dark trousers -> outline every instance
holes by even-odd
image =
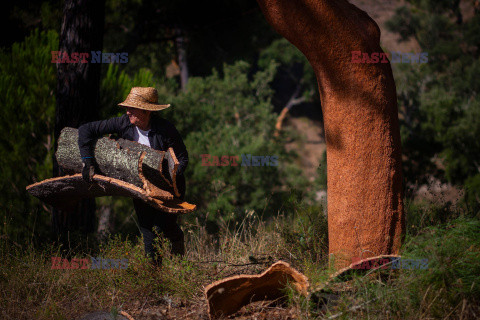
[[[172,242],[172,253],[182,255],[184,254],[184,234],[177,222],[178,217],[174,214],[170,214],[156,209],[142,201],[137,199],[132,199],[139,223],[140,230],[143,236],[145,251],[146,255],[150,256],[156,262],[161,262],[161,257],[155,260],[155,255],[157,253],[153,245],[155,237],[157,237],[153,228],[157,228],[159,233],[163,233],[163,236]]]

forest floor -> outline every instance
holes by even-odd
[[[310,210],[297,209],[293,216],[276,218],[268,222],[263,221],[254,212],[238,224],[222,220],[218,234],[209,235],[203,222],[192,225],[185,224],[187,253],[183,258],[170,257],[168,243],[157,244],[163,258],[162,267],[154,267],[145,257],[141,239],[123,239],[119,236],[112,237],[90,256],[88,248],[80,246],[66,250],[55,245],[41,250],[13,245],[5,238],[0,239],[0,318],[7,320],[109,320],[125,311],[129,316],[118,316],[117,320],[209,319],[204,289],[208,284],[234,275],[245,274],[255,275],[264,271],[276,261],[285,261],[309,279],[311,293],[307,299],[291,288],[286,290],[286,299],[282,301],[268,301],[252,303],[225,319],[461,319],[477,319],[480,314],[480,220],[471,213],[450,211],[444,208],[428,207],[408,207],[407,216],[409,222],[406,239],[401,254],[403,259],[428,260],[427,268],[410,268],[369,270],[343,282],[324,285],[333,271],[328,268],[327,229],[326,217]],[[51,269],[52,257],[61,257],[70,261],[74,258],[102,257],[109,259],[128,259],[128,269],[69,268]]]

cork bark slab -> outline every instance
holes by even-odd
[[[336,272],[331,276],[329,281],[347,281],[352,279],[354,275],[360,275],[372,272],[373,270],[380,269],[384,269],[390,266],[390,262],[384,266],[382,265],[374,266],[367,268],[361,268],[365,262],[369,262],[369,265],[373,265],[373,262],[379,262],[385,259],[391,260],[391,258],[401,258],[401,255],[378,255],[380,256],[370,257],[356,261],[347,267],[341,269]]]
[[[302,274],[283,261],[279,261],[274,264],[268,269],[260,275],[243,275],[230,277],[213,283],[209,285],[205,288],[205,295],[208,305],[208,313],[211,319],[215,319],[222,316],[227,316],[234,313],[244,306],[252,302],[263,300],[272,300],[285,296],[284,290],[288,282],[293,285],[298,291],[306,296],[309,284],[307,277]]]
[[[138,142],[121,139],[116,140],[104,137],[97,140],[94,146],[94,153],[96,165],[96,172],[101,175],[110,177],[127,182],[141,188],[145,189],[151,197],[157,198],[157,193],[163,194],[164,192],[158,190],[167,191],[176,197],[180,197],[176,184],[176,170],[178,169],[179,163],[171,147],[166,151],[155,150]],[[66,127],[61,132],[56,153],[57,162],[66,174],[70,174],[81,173],[83,167],[78,144],[78,130],[74,128]]]
[[[153,198],[147,195],[147,191],[132,184],[113,178],[103,176],[97,174],[93,176],[93,183],[89,184],[84,181],[81,174],[76,174],[67,176],[52,178],[27,186],[26,189],[30,194],[49,204],[59,208],[67,208],[75,205],[79,199],[106,196],[121,196],[140,199],[157,209],[174,214],[184,214],[192,212],[196,209],[195,205],[174,198],[170,193],[156,194],[157,198]]]
[[[378,256],[370,257],[356,261],[352,263],[348,266],[339,270],[332,274],[326,282],[322,283],[311,290],[311,293],[314,294],[320,292],[331,284],[338,282],[346,282],[352,280],[356,276],[360,276],[365,275],[371,273],[375,270],[380,269],[390,269],[392,259],[395,258],[397,259],[402,257],[399,255],[380,255]],[[366,268],[362,267],[366,261],[370,267]],[[383,259],[387,259],[391,262],[388,263],[383,263]],[[373,262],[379,262],[374,266]]]

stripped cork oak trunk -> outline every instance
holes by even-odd
[[[369,15],[346,0],[257,0],[268,23],[302,52],[308,60],[316,75],[324,120],[327,154],[328,196],[328,231],[330,260],[337,270],[349,265],[353,257],[364,257],[399,253],[405,229],[401,161],[401,146],[395,83],[390,63],[353,63],[352,58],[354,52],[370,55],[383,53],[380,43],[380,28]]]

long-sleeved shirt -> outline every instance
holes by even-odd
[[[173,124],[162,118],[152,117],[150,131],[148,136],[151,147],[156,150],[165,151],[172,147],[175,154],[179,162],[179,166],[177,172],[177,186],[183,198],[185,190],[185,182],[183,174],[188,164],[188,153],[181,137]],[[134,141],[135,137],[135,125],[131,124],[127,115],[114,118],[86,123],[79,127],[78,132],[78,141],[81,157],[93,157],[93,143],[106,134],[115,134],[124,139]]]

